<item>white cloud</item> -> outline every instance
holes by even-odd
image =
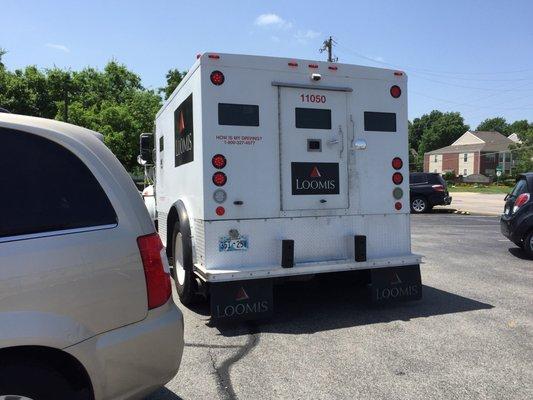
[[[255,25],[263,27],[272,27],[284,29],[288,29],[292,27],[292,23],[286,21],[278,15],[273,13],[269,13],[265,14],[260,14],[255,20]]]
[[[306,43],[309,40],[314,39],[320,36],[321,34],[322,33],[311,30],[298,30],[294,36],[296,40],[302,43]]]
[[[58,50],[65,52],[70,52],[69,47],[68,49],[65,45],[59,44],[47,43],[45,46],[49,48],[55,49]]]
[[[367,55],[364,56],[374,61],[379,62],[383,62],[385,61],[383,57],[379,56]]]

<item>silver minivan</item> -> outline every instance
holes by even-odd
[[[0,398],[12,396],[37,400],[90,399],[140,399],[167,382],[177,373],[183,350],[183,316],[172,300],[168,263],[163,246],[140,196],[127,172],[103,142],[101,134],[63,122],[9,114],[0,114]]]

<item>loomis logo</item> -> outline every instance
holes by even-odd
[[[174,128],[175,150],[175,165],[176,167],[187,163],[193,161],[193,143],[194,139],[193,126],[193,118],[192,93],[188,98],[184,100],[174,112]]]
[[[235,299],[237,301],[249,300],[249,297],[244,288],[244,287],[240,286],[242,287],[237,291]]]
[[[339,163],[295,163],[291,163],[292,183],[292,195],[339,194]]]

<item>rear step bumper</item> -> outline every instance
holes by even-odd
[[[324,262],[296,263],[292,268],[284,268],[280,265],[266,267],[262,266],[258,267],[244,267],[240,270],[232,269],[206,269],[202,266],[198,264],[195,265],[195,272],[201,279],[207,282],[224,282],[248,280],[315,274],[346,271],[408,266],[421,263],[421,255],[409,254],[408,255],[375,259],[370,259],[366,261],[356,262],[351,259],[347,260],[328,261]]]

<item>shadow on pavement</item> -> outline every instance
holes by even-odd
[[[266,332],[292,334],[308,334],[328,330],[401,320],[408,321],[412,319],[432,316],[494,308],[491,305],[425,285],[423,287],[423,298],[419,301],[376,306],[369,304],[366,295],[366,287],[360,283],[351,281],[341,275],[335,279],[316,279],[312,282],[302,283],[291,282],[275,287],[274,296],[274,316],[267,320],[260,320],[253,323],[261,333]],[[247,330],[242,328],[244,323],[233,325],[216,325],[223,336],[238,336],[246,334]]]
[[[518,247],[512,247],[508,249],[509,253],[518,258],[523,260],[527,260],[529,261],[531,260],[527,255],[524,250]]]

